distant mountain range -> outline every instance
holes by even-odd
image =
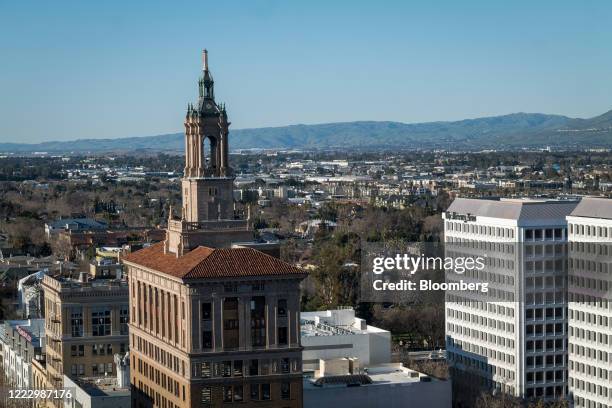
[[[473,150],[490,149],[513,149],[543,147],[547,146],[571,148],[598,147],[612,147],[612,110],[602,115],[587,119],[574,119],[564,116],[533,113],[521,113],[449,122],[410,123],[366,121],[245,129],[231,130],[230,135],[230,146],[231,150],[242,149],[326,149],[431,148]],[[141,137],[133,137],[110,139],[81,139],[73,141],[54,141],[35,144],[11,143],[0,143],[0,152],[28,153],[37,152],[60,153],[182,152],[184,148],[183,133]]]

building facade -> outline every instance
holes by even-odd
[[[488,293],[477,293],[465,291],[446,292],[446,332],[447,354],[454,378],[472,378],[486,388],[497,389],[518,397],[547,399],[564,398],[567,394],[567,223],[566,218],[578,204],[573,201],[519,200],[489,200],[456,198],[444,215],[446,254],[454,258],[463,256],[484,257],[484,270],[468,272],[461,276],[447,272],[447,280],[463,280],[488,283]]]
[[[214,82],[208,66],[208,53],[203,50],[203,74],[198,82],[199,98],[196,106],[189,104],[185,120],[185,140],[186,146],[184,176],[181,182],[182,192],[182,205],[180,217],[175,219],[171,211],[165,243],[167,251],[180,255],[201,245],[216,247],[229,247],[232,243],[253,241],[253,236],[248,221],[237,217],[234,210],[233,190],[234,180],[233,172],[229,164],[229,123],[225,105],[216,103],[214,95]]]
[[[30,320],[15,320],[3,322],[0,332],[0,337],[1,347],[3,351],[3,366],[5,379],[7,384],[15,388],[24,389],[33,389],[32,360],[44,360],[43,354],[45,342],[44,329],[44,319],[32,319]]]
[[[90,279],[86,273],[82,273],[80,279],[44,276],[43,281],[43,288],[45,296],[45,310],[46,360],[44,385],[57,389],[62,389],[64,375],[71,377],[94,377],[115,375],[114,354],[128,351],[128,323],[129,319],[128,288],[127,281],[122,279]]]
[[[300,343],[300,282],[306,275],[303,271],[255,249],[258,245],[241,243],[254,239],[247,220],[237,219],[234,214],[232,171],[228,162],[228,123],[225,108],[215,103],[212,76],[208,69],[207,54],[204,50],[204,71],[199,83],[199,101],[196,107],[189,105],[186,121],[186,165],[182,184],[183,204],[180,218],[170,217],[165,241],[133,253],[124,258],[129,277],[131,376],[133,407],[219,407],[238,403],[246,407],[302,407],[302,349]]]
[[[569,392],[575,407],[598,408],[612,407],[612,248],[612,199],[585,197],[567,218],[569,235],[568,324],[568,337],[569,359],[568,364]]]
[[[330,310],[301,313],[301,328],[303,352],[303,363],[305,371],[320,370],[318,361],[337,358],[352,358],[357,359],[360,367],[367,367],[391,362],[391,332],[367,324],[365,320],[356,317],[354,309],[350,308]]]

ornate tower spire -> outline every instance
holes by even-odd
[[[166,241],[166,251],[180,255],[200,245],[227,246],[232,242],[244,242],[252,240],[252,232],[246,220],[236,219],[234,210],[233,187],[233,172],[229,164],[229,120],[225,105],[216,103],[214,97],[214,82],[208,64],[208,52],[204,49],[202,53],[202,74],[198,81],[198,101],[196,105],[188,104],[184,123],[185,129],[185,166],[183,178],[181,182],[182,197],[181,220],[173,219],[170,211],[168,222],[168,231]]]
[[[206,49],[203,49],[202,54],[203,71],[208,71],[208,53]]]
[[[214,81],[208,67],[208,52],[205,48],[202,53],[202,68],[203,72],[202,76],[198,82],[199,86],[199,90],[200,100],[205,100],[214,101]],[[202,106],[202,103],[199,105]]]

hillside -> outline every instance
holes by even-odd
[[[477,149],[504,148],[513,149],[525,147],[554,146],[573,147],[612,147],[612,110],[602,115],[588,119],[572,119],[564,116],[533,113],[521,113],[449,122],[435,122],[408,124],[397,122],[383,122],[367,121],[304,125],[251,129],[231,130],[231,149],[271,148],[316,149],[340,147],[346,149],[391,148],[414,148]],[[83,139],[67,142],[54,141],[35,144],[0,143],[0,152],[98,153],[103,152],[182,152],[184,145],[182,133],[163,135],[109,139]]]

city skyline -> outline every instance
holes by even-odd
[[[335,3],[324,7],[273,2],[223,5],[215,4],[147,5],[40,4],[35,8],[17,4],[2,4],[1,18],[4,34],[0,44],[5,61],[0,68],[0,84],[4,95],[0,117],[0,142],[27,142],[154,135],[179,131],[186,104],[195,97],[192,85],[198,74],[192,69],[204,47],[214,55],[216,79],[226,84],[218,99],[229,103],[234,129],[361,120],[388,120],[410,123],[483,117],[522,111],[568,115],[572,117],[592,117],[611,109],[608,96],[612,88],[606,76],[612,66],[612,57],[602,51],[612,37],[612,30],[601,24],[612,15],[612,7],[604,2],[576,5],[552,3],[497,5],[473,1],[459,5],[445,2],[430,5],[389,2],[386,7],[365,3]]]

